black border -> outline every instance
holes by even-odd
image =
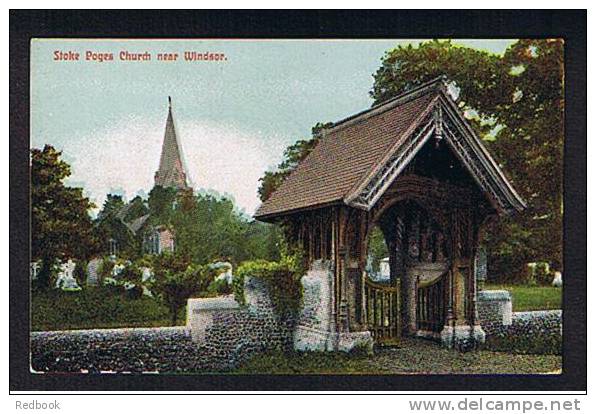
[[[10,218],[10,370],[9,391],[112,391],[117,390],[162,392],[167,391],[374,391],[378,392],[423,390],[434,391],[585,391],[587,387],[586,342],[587,329],[586,234],[586,164],[586,113],[586,10],[481,10],[335,11],[85,11],[36,11],[10,10],[10,176],[9,180]],[[564,224],[565,284],[564,295],[564,342],[563,373],[559,375],[456,375],[358,376],[336,375],[317,376],[227,375],[34,375],[29,373],[29,290],[28,269],[29,247],[29,46],[31,37],[192,38],[519,38],[560,37],[565,38],[566,84],[566,124],[564,194],[565,209]]]

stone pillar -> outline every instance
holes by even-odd
[[[367,331],[355,332],[348,332],[342,329],[337,329],[333,321],[333,297],[334,293],[333,284],[334,275],[332,266],[328,262],[315,261],[311,268],[301,281],[303,288],[303,305],[299,315],[294,333],[294,349],[302,351],[350,351],[356,348],[363,349],[367,352],[372,352],[373,342],[371,334]]]

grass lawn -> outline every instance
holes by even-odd
[[[285,354],[281,352],[261,354],[248,361],[232,373],[242,374],[374,374],[378,375],[389,374],[549,374],[560,373],[562,365],[562,356],[550,355],[525,355],[481,350],[473,352],[463,353],[443,348],[437,343],[422,339],[404,338],[399,347],[380,349],[371,356],[340,353],[329,353],[317,352]]]
[[[557,288],[550,286],[532,286],[514,285],[492,284],[486,284],[484,290],[508,290],[512,296],[512,301],[513,311],[517,312],[524,311],[542,310],[561,309],[562,303],[562,288]]]
[[[86,287],[80,292],[65,292],[58,290],[38,291],[32,292],[31,317],[31,323],[32,331],[103,328],[170,326],[171,322],[166,308],[154,299],[145,296],[139,299],[129,299],[106,288],[96,287],[98,288]],[[185,324],[185,310],[180,310],[178,325]]]

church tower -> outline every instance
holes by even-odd
[[[168,187],[179,189],[188,189],[187,178],[177,137],[173,121],[171,97],[168,97],[168,113],[159,167],[155,174],[154,181],[155,186]]]

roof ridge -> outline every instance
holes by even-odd
[[[324,135],[331,132],[335,132],[341,129],[351,125],[359,121],[371,116],[377,115],[424,95],[428,92],[444,88],[448,78],[444,75],[441,75],[396,96],[383,102],[333,123],[331,127],[322,129],[321,133]]]

